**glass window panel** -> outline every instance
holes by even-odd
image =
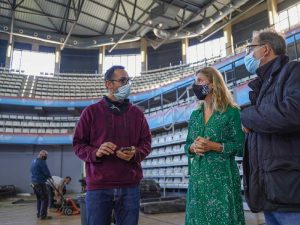
[[[105,71],[113,65],[120,65],[124,66],[128,73],[130,77],[136,76],[140,76],[141,70],[141,55],[139,54],[135,55],[122,55],[106,56],[104,62],[104,71]]]
[[[294,26],[299,23],[299,20],[297,11],[297,7],[295,6],[291,8],[288,11],[288,15],[290,26]]]
[[[127,71],[130,77],[134,77],[135,75],[135,55],[129,55],[128,58],[128,62]]]
[[[112,59],[113,65],[120,65],[120,56],[113,56]]]
[[[204,43],[200,43],[197,48],[198,60],[199,61],[201,61],[205,59],[205,45]]]
[[[21,70],[21,59],[22,61],[21,57],[22,51],[18,50],[14,50],[13,52],[12,61],[12,69],[17,70]]]
[[[198,61],[197,56],[197,46],[195,45],[193,46],[188,47],[187,54],[187,63],[193,63],[197,61]]]
[[[14,50],[13,55],[12,64],[12,68],[15,69],[20,70],[24,70],[25,73],[32,75],[39,75],[41,72],[54,73],[55,65],[55,54],[53,53],[46,53],[30,51],[22,50]]]
[[[212,57],[212,45],[211,47],[212,43],[213,42],[206,42],[205,45],[205,58],[208,59]]]
[[[135,76],[141,76],[141,54],[140,54],[136,55],[135,63],[136,61],[135,65],[136,69],[135,70]]]
[[[220,55],[220,40],[218,39],[214,39],[216,40],[212,40],[212,57],[216,57]]]

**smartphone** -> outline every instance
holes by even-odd
[[[132,147],[121,147],[121,149],[120,149],[122,152],[127,151],[132,151],[133,150]]]

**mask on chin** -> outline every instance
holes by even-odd
[[[251,52],[251,53],[245,56],[244,59],[244,63],[246,68],[251,74],[255,74],[257,69],[259,68],[261,60],[261,58],[259,59],[255,59],[253,55],[253,52]]]
[[[211,92],[207,84],[201,85],[199,85],[193,84],[192,88],[194,93],[199,100],[204,100],[207,95]]]
[[[113,94],[117,101],[118,101],[122,100],[127,99],[130,94],[131,88],[131,84],[126,84],[126,85],[119,87],[117,91],[116,90],[114,94],[113,92]]]

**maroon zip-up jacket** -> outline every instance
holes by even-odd
[[[127,110],[121,115],[117,115],[109,111],[108,106],[103,98],[98,103],[88,106],[82,113],[76,128],[73,140],[73,148],[76,155],[85,162],[87,190],[105,189],[132,186],[138,184],[143,177],[141,165],[141,161],[151,152],[151,135],[147,121],[142,111],[137,107],[129,103]],[[103,156],[100,158],[96,158],[96,152],[103,142],[111,142],[117,145],[116,151],[122,147],[135,146],[136,150],[135,156],[129,161],[122,160],[115,155]]]

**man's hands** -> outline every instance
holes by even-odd
[[[116,151],[116,147],[117,147],[114,143],[110,142],[104,142],[99,148],[96,153],[96,155],[99,159],[100,158],[105,155],[109,155],[116,154],[117,157],[124,160],[128,161],[133,157],[134,157],[136,151],[134,146],[131,147],[132,150],[128,151],[129,150],[121,151],[120,149]]]
[[[116,153],[117,157],[121,158],[122,159],[127,161],[131,160],[134,156],[136,151],[134,146],[131,146],[131,150],[127,151],[129,150],[123,150],[125,151],[118,150]]]
[[[220,148],[222,144],[210,141],[209,138],[197,137],[199,138],[196,138],[192,145],[190,147],[190,152],[202,156],[207,152],[210,151],[215,151],[220,152]]]
[[[96,153],[96,155],[99,159],[100,158],[104,155],[109,155],[114,154],[114,152],[117,146],[114,143],[110,142],[104,142],[99,148]]]

